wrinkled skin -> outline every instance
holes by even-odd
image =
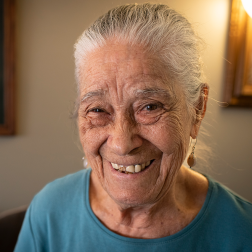
[[[92,168],[90,192],[91,207],[98,218],[110,229],[120,234],[131,237],[154,238],[161,237],[175,233],[185,226],[195,217],[203,203],[207,188],[207,181],[204,177],[181,166],[187,152],[190,138],[197,136],[200,122],[194,122],[195,115],[190,114],[186,106],[184,94],[180,85],[165,75],[161,64],[153,57],[145,53],[142,47],[135,47],[110,41],[104,46],[89,54],[85,66],[83,63],[80,84],[80,105],[78,113],[78,122],[80,139],[86,156]],[[111,162],[125,166],[140,164],[149,160],[154,160],[148,168],[140,173],[130,174],[120,173],[112,168]],[[168,224],[164,228],[160,229],[164,223]],[[199,186],[192,186],[192,182]]]

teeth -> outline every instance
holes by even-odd
[[[126,167],[122,165],[114,164],[116,163],[111,163],[112,167],[120,172],[131,173],[136,173],[141,172],[139,171],[146,169],[144,168],[150,165],[150,161],[146,161],[148,162],[142,164],[132,165]]]
[[[118,164],[111,163],[113,168],[117,170],[119,169]]]
[[[126,167],[126,171],[131,172],[135,172],[135,166],[131,165]]]
[[[141,166],[141,170],[144,170],[145,168],[145,164],[144,162]]]
[[[136,173],[141,171],[141,165],[135,165],[135,171]]]
[[[119,168],[120,171],[126,171],[126,168],[122,165],[120,165]]]

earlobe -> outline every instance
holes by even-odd
[[[190,136],[193,138],[191,139],[196,139],[196,138],[198,134],[201,122],[202,121],[198,121],[198,123],[193,124],[191,129]]]

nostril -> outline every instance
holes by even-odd
[[[140,148],[138,147],[135,148],[130,151],[130,153],[127,153],[131,155],[138,153]]]

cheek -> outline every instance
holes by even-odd
[[[187,153],[189,140],[190,138],[190,123],[188,115],[184,113],[179,115],[179,113],[175,113],[171,116],[170,120],[171,130],[171,134],[173,135],[174,141],[176,144],[176,152],[174,156],[174,162],[178,162],[180,166],[181,164],[185,158]]]
[[[156,124],[147,126],[143,126],[143,134],[147,140],[148,140],[152,143],[164,153],[168,155],[179,152],[183,151],[182,155],[184,156],[184,152],[186,152],[186,146],[185,142],[186,134],[187,130],[183,127],[181,123],[181,119],[177,112],[169,112],[169,114],[162,117]]]
[[[181,115],[180,117],[177,112],[174,112],[170,113],[167,124],[169,128],[170,134],[171,135],[174,142],[177,146],[178,148],[179,146],[179,145],[183,144],[184,138],[186,133],[185,130],[185,125],[182,125]]]
[[[90,154],[94,156],[100,155],[99,154],[99,150],[101,146],[106,140],[106,127],[101,128],[99,127],[94,127],[94,126],[89,119],[83,118],[79,118],[79,124],[78,122],[80,140],[85,154]]]

